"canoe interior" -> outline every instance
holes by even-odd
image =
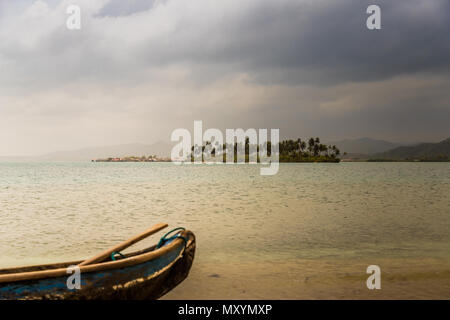
[[[85,260],[76,260],[78,261],[73,261],[58,263],[47,264],[30,266],[16,267],[10,268],[0,269],[0,275],[6,274],[10,274],[26,272],[41,271],[55,269],[66,268],[72,265],[77,265]],[[141,250],[126,254],[124,254],[125,258],[136,256],[155,250],[156,246],[157,245],[153,245],[149,247]],[[118,255],[117,260],[124,259]]]
[[[195,237],[190,231],[183,231],[183,235],[189,240],[188,245],[184,247],[184,241],[178,240],[171,244],[167,244],[170,249],[152,259],[135,265],[97,271],[81,273],[81,290],[68,290],[67,285],[67,279],[69,275],[44,279],[28,280],[0,283],[0,299],[69,299],[73,300],[84,299],[156,299],[170,290],[186,277],[192,264],[195,252]],[[0,270],[0,275],[39,271],[64,268],[77,264],[82,261],[72,261],[68,262],[25,267],[11,268]],[[127,254],[123,259],[144,254],[155,250],[155,245],[145,249]]]

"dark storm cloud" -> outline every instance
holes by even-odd
[[[424,72],[429,73],[448,73],[450,69],[450,38],[448,34],[450,27],[450,2],[445,0],[429,1],[356,1],[345,0],[332,2],[316,1],[268,1],[254,2],[231,14],[224,14],[224,18],[207,25],[187,24],[172,34],[170,40],[157,46],[144,46],[138,54],[142,57],[149,57],[148,63],[156,62],[163,65],[180,62],[186,62],[196,65],[214,65],[218,74],[237,71],[250,73],[255,81],[268,84],[279,83],[296,84],[301,83],[324,84],[334,84],[349,81],[367,81],[380,80],[399,75]],[[373,3],[380,5],[382,12],[382,30],[373,31],[366,29],[366,8]]]
[[[297,0],[222,2],[197,1],[189,4],[179,0],[142,0],[126,1],[112,0],[97,8],[87,10],[81,5],[85,13],[83,29],[78,33],[69,33],[63,28],[54,28],[39,37],[39,46],[25,46],[12,40],[0,43],[0,53],[11,60],[5,71],[15,74],[21,83],[31,71],[50,85],[82,79],[105,81],[122,81],[134,84],[152,77],[153,70],[177,66],[186,69],[191,81],[203,84],[237,73],[248,73],[251,81],[263,84],[289,84],[333,85],[338,83],[382,80],[401,75],[422,73],[433,74],[448,74],[450,70],[450,17],[450,2],[446,0],[357,1],[353,0],[329,1],[301,1]],[[374,3],[380,5],[382,12],[382,29],[374,31],[366,29],[367,7]],[[8,84],[14,83],[14,77],[6,75]],[[139,16],[129,15],[139,12]]]

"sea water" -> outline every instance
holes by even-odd
[[[173,228],[182,226],[193,231],[197,238],[197,250],[193,271],[200,268],[206,282],[227,276],[227,270],[233,271],[230,281],[238,282],[249,276],[239,273],[239,267],[290,261],[295,265],[295,261],[374,261],[381,259],[450,259],[450,163],[391,163],[281,164],[278,174],[271,176],[260,176],[259,165],[176,165],[169,163],[37,163],[0,163],[0,267],[56,262],[86,258],[141,232],[157,222],[166,222]],[[289,276],[269,267],[266,276],[297,277],[295,269]],[[225,265],[220,275],[209,272],[208,266]],[[155,235],[136,246],[141,247],[156,242],[159,236]]]

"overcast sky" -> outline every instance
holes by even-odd
[[[0,155],[30,155],[89,146],[169,141],[172,130],[182,127],[192,130],[194,120],[203,120],[204,128],[279,128],[282,138],[318,136],[326,140],[369,137],[399,142],[438,141],[450,136],[450,0],[421,0],[371,1],[351,0],[104,0],[64,1],[0,0]],[[366,29],[366,9],[371,3],[380,5],[382,12],[382,30]],[[82,15],[82,30],[68,30],[66,9],[71,4],[79,4]]]

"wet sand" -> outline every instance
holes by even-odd
[[[450,299],[450,259],[433,259],[380,259],[370,262],[362,260],[316,260],[272,261],[249,263],[234,265],[199,263],[194,263],[189,277],[175,289],[162,298],[165,299],[339,299]],[[381,269],[381,290],[369,290],[366,285],[366,280],[370,275],[366,273],[366,267],[372,264],[378,264]]]

